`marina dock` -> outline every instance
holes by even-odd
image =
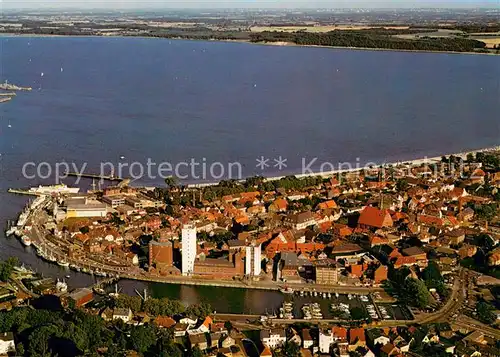
[[[80,177],[94,179],[109,181],[123,181],[126,179],[112,175],[105,175],[91,174],[85,173],[69,172],[65,172],[65,175],[70,176]]]
[[[3,90],[22,91],[30,91],[33,89],[30,87],[23,87],[15,85],[6,82],[0,84],[0,89]]]
[[[17,189],[13,189],[12,188],[8,189],[9,194],[10,193],[23,195],[38,196],[39,196],[39,194],[35,192],[27,190]]]

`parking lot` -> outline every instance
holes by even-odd
[[[307,304],[316,303],[319,305],[324,319],[343,319],[348,320],[351,318],[350,311],[355,308],[360,308],[367,312],[373,320],[388,320],[392,319],[399,320],[409,320],[413,319],[412,315],[408,308],[396,304],[386,303],[375,303],[370,295],[366,295],[362,296],[358,295],[334,294],[325,297],[321,296],[301,296],[296,294],[285,299],[293,303],[293,318],[304,318],[304,314],[302,307]]]

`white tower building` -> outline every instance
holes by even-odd
[[[255,276],[259,276],[261,272],[261,245],[256,246],[253,244],[245,247],[245,275]]]
[[[194,264],[197,252],[196,231],[196,226],[189,224],[182,227],[182,275],[188,275],[194,272]]]

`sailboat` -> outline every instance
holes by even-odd
[[[57,279],[56,289],[60,292],[64,293],[65,292],[66,292],[68,288],[67,283],[63,280],[64,281],[59,281],[59,279]]]
[[[115,284],[115,292],[111,293],[109,293],[109,296],[114,298],[118,298],[119,297],[119,293],[121,289],[119,291],[118,286],[119,285]]]

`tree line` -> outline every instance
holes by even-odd
[[[140,296],[131,296],[121,293],[115,301],[115,307],[124,308],[129,308],[133,313],[144,312],[154,316],[162,315],[169,316],[183,315],[194,318],[204,318],[212,313],[212,307],[208,303],[193,304],[186,307],[178,300],[173,300],[166,298],[157,299],[155,298],[149,298],[144,301]]]
[[[154,325],[132,326],[124,324],[121,320],[107,323],[100,316],[88,314],[82,310],[68,311],[61,311],[37,310],[31,307],[22,307],[0,313],[0,333],[11,332],[15,335],[17,355],[30,357],[69,356],[97,356],[101,355],[112,357],[124,355],[126,351],[133,350],[145,356],[182,357],[182,351],[174,341],[173,330],[159,328]]]
[[[317,33],[299,32],[295,33],[275,32],[271,32],[267,31],[250,35],[252,42],[290,42],[300,45],[344,47],[371,48],[402,50],[427,51],[441,51],[470,52],[486,48],[486,43],[477,40],[461,38],[438,38],[422,37],[418,39],[404,39],[392,37],[392,32],[371,31],[339,31],[337,30],[325,33]]]

